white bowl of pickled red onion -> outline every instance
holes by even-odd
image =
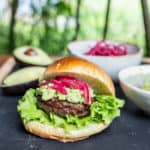
[[[67,45],[68,51],[69,51],[71,55],[82,58],[86,59],[96,64],[105,70],[111,77],[114,81],[117,81],[118,79],[118,75],[119,71],[127,67],[137,65],[141,63],[142,58],[143,50],[136,46],[131,44],[118,42],[110,41],[103,41],[105,40],[97,41],[90,40],[88,41],[75,41],[71,42]]]

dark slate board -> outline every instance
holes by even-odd
[[[0,90],[0,150],[54,150],[82,150],[92,150],[90,149],[97,150],[150,150],[150,117],[145,114],[140,110],[132,103],[128,100],[126,100],[126,104],[123,110],[121,117],[114,120],[110,127],[100,134],[93,136],[86,140],[74,143],[68,143],[66,144],[51,140],[42,139],[33,135],[27,133],[22,126],[21,121],[16,110],[16,108],[19,97],[5,97]],[[125,98],[119,86],[117,86],[117,96],[121,98]]]

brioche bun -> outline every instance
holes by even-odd
[[[47,68],[44,74],[44,79],[47,79],[45,80],[52,78],[56,76],[65,75],[75,77],[84,81],[90,84],[95,90],[98,93],[110,95],[115,95],[115,89],[112,81],[108,75],[107,75],[103,69],[92,63],[84,59],[72,57],[67,57],[57,61],[51,65]]]
[[[56,76],[65,75],[78,78],[88,83],[99,93],[110,95],[115,95],[115,91],[113,83],[109,76],[100,68],[94,64],[86,60],[79,58],[70,57],[66,57],[57,61],[48,67],[44,74],[44,79],[47,80]],[[67,134],[63,128],[60,128],[50,125],[43,124],[39,122],[35,121],[31,121],[24,124],[26,130],[29,132],[44,138],[53,139],[63,142],[72,142],[81,140],[87,138],[92,135],[98,133],[102,132],[103,130],[109,126],[109,124],[99,123],[91,123],[84,127],[85,128],[77,129],[73,129],[68,133]]]
[[[39,122],[35,121],[31,121],[25,124],[24,123],[25,128],[28,132],[32,133],[43,138],[50,139],[58,140],[58,141],[66,143],[67,142],[73,142],[85,139],[94,134],[102,132],[103,130],[109,126],[109,124],[97,123],[93,123],[89,124],[83,128],[79,129],[76,129],[72,130],[68,133],[67,134],[63,128],[60,128],[49,125],[43,124]]]

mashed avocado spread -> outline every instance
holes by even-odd
[[[149,80],[145,80],[145,81],[142,88],[147,91],[150,91],[150,78]]]
[[[45,86],[40,86],[42,87],[37,88],[36,93],[37,95],[41,95],[42,96],[42,100],[46,101],[51,99],[54,98],[58,98],[60,100],[67,100],[68,102],[77,103],[84,103],[84,97],[78,89],[76,89],[66,88],[67,92],[67,95],[61,94],[62,93],[55,91],[57,90],[49,89],[49,88]],[[90,93],[91,97],[94,97],[95,96],[93,90],[93,89],[90,88]]]

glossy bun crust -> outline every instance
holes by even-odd
[[[44,79],[47,79],[45,80],[52,78],[56,76],[64,75],[68,76],[72,76],[82,80],[88,83],[95,89],[97,93],[100,93],[110,95],[115,95],[115,89],[112,81],[108,75],[107,75],[103,69],[92,63],[84,59],[72,57],[67,57],[57,61],[48,67],[46,71],[45,70]]]

